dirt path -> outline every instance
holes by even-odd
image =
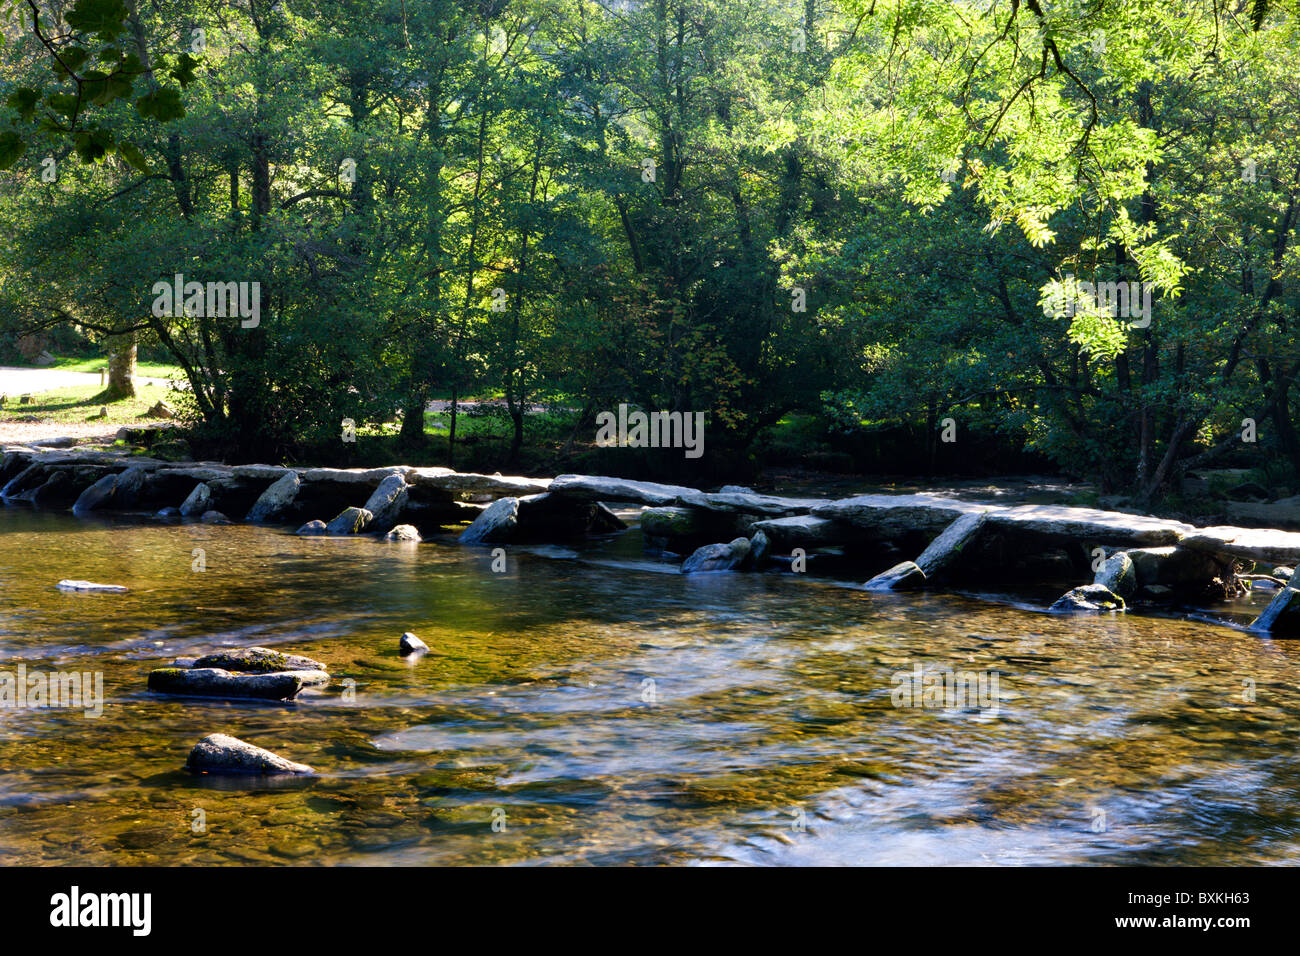
[[[78,372],[54,369],[0,366],[0,394],[7,395],[11,401],[24,394],[31,394],[69,387],[99,384],[100,374],[92,372]],[[137,376],[133,379],[137,384],[160,385],[169,385],[169,379]]]

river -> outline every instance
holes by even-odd
[[[100,717],[69,709],[0,709],[0,864],[961,864],[1224,864],[1300,862],[1300,694],[1295,677],[1300,647],[1208,619],[1161,616],[1056,617],[1035,610],[1045,596],[865,592],[845,582],[789,573],[687,575],[642,553],[637,531],[569,547],[512,547],[499,574],[487,549],[342,538],[296,538],[288,529],[179,523],[125,516],[82,519],[15,506],[0,509],[0,670],[102,672],[106,699]],[[286,705],[166,698],[144,689],[150,667],[215,647],[266,645],[325,661],[334,683]],[[190,747],[211,732],[226,732],[317,768],[319,777],[266,780],[192,775],[183,768]],[[917,666],[997,675],[993,706],[897,706],[895,687]],[[63,577],[128,585],[128,594],[66,594],[53,587]],[[404,630],[417,632],[433,653],[404,661],[395,648]],[[1224,609],[1225,621],[1249,621],[1267,598],[1261,594]]]

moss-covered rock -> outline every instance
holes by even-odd
[[[1112,611],[1124,611],[1127,606],[1123,598],[1101,584],[1091,584],[1072,589],[1065,594],[1048,609],[1055,613],[1080,613]]]

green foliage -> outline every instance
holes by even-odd
[[[1202,0],[957,4],[928,0],[845,0],[840,6],[780,0],[670,0],[615,9],[587,0],[514,0],[486,5],[344,0],[212,9],[187,0],[146,8],[117,0],[77,0],[63,24],[27,18],[0,75],[7,127],[0,131],[0,214],[13,241],[0,255],[0,302],[13,332],[68,323],[107,343],[124,334],[168,353],[184,369],[198,432],[239,455],[327,454],[345,418],[416,456],[457,454],[450,431],[426,427],[425,405],[435,396],[500,395],[490,440],[477,441],[478,417],[460,419],[455,442],[502,465],[531,461],[529,442],[574,453],[592,440],[594,413],[620,405],[707,413],[709,457],[742,468],[757,449],[782,460],[891,470],[898,460],[936,469],[1041,460],[1149,499],[1224,451],[1300,464],[1292,384],[1300,373],[1294,233],[1300,214],[1300,53],[1294,4],[1263,5],[1247,19]],[[259,282],[261,322],[152,310],[154,282]],[[937,440],[948,417],[973,444],[967,455]],[[1230,442],[1253,416],[1266,440],[1248,449]],[[180,51],[197,29],[207,44]],[[572,411],[539,416],[537,403]]]

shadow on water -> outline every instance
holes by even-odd
[[[74,709],[0,709],[0,862],[112,864],[601,863],[1283,863],[1297,860],[1300,698],[1294,677],[1300,647],[1211,622],[1172,616],[1059,617],[1034,611],[1036,598],[959,594],[879,594],[791,574],[684,576],[641,550],[636,532],[572,547],[510,547],[505,573],[493,573],[491,552],[437,541],[416,546],[361,539],[298,538],[282,529],[109,518],[90,522],[13,508],[0,511],[0,670],[102,672],[105,698],[98,718]],[[334,682],[287,705],[158,697],[144,689],[149,668],[211,647],[271,644],[325,661]],[[182,769],[192,744],[211,732],[227,732],[319,769],[319,777],[260,780],[191,774]],[[996,679],[984,701],[900,702],[897,693],[919,666],[925,675],[950,671]],[[127,595],[64,594],[53,585],[65,576],[125,584]],[[398,657],[397,637],[411,629],[433,648],[419,660]],[[1228,623],[1250,618],[1262,599],[1253,597],[1215,613]],[[206,571],[191,571],[194,549],[203,548]]]

